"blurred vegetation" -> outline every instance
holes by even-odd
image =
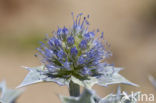
[[[1,36],[0,41],[0,45],[1,49],[15,51],[23,51],[21,52],[26,51],[30,51],[35,49],[40,46],[40,43],[39,43],[41,40],[42,42],[45,37],[45,34],[44,36],[43,32],[34,31],[29,33],[28,34],[28,35],[17,36],[13,36],[5,35]]]
[[[143,16],[145,17],[143,18],[145,22],[149,25],[151,25],[151,27],[154,26],[155,28],[156,24],[156,1],[151,2],[147,7],[145,11],[144,9],[144,15]]]
[[[142,26],[144,30],[143,31],[145,32],[144,35],[149,36],[148,34],[154,32],[155,32],[156,24],[156,1],[154,0],[155,1],[151,1],[142,7],[142,10],[140,14],[141,14],[139,17],[139,18],[141,21],[141,26]]]

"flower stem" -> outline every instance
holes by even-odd
[[[69,86],[69,92],[70,96],[78,97],[80,94],[80,86],[72,81],[70,81]]]
[[[14,102],[10,102],[12,103],[16,103],[16,101],[12,101]]]

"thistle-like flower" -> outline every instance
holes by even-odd
[[[44,64],[48,71],[47,74],[52,77],[57,77],[67,79],[71,77],[72,76],[76,77],[78,79],[83,80],[87,79],[88,76],[92,76],[96,77],[101,75],[99,67],[99,65],[108,65],[105,63],[105,59],[112,55],[110,51],[106,49],[108,47],[105,42],[103,38],[103,31],[100,36],[97,35],[97,37],[94,35],[99,34],[98,30],[94,31],[89,31],[88,28],[89,24],[88,20],[89,16],[85,17],[81,21],[82,17],[82,13],[81,13],[77,15],[76,19],[74,19],[74,15],[72,13],[73,17],[73,27],[70,29],[65,28],[67,27],[62,28],[58,28],[57,32],[53,32],[54,36],[50,38],[46,38],[46,42],[42,44],[40,48],[37,49],[40,53],[41,60]]]
[[[88,30],[89,24],[88,20],[89,16],[81,18],[83,17],[82,13],[78,14],[75,20],[73,13],[72,15],[73,17],[73,24],[72,28],[65,28],[67,27],[60,28],[55,32],[53,32],[53,37],[49,37],[47,36],[44,42],[41,42],[41,47],[36,49],[40,52],[36,55],[42,60],[40,61],[44,64],[42,66],[38,67],[31,68],[27,67],[25,68],[30,71],[24,80],[18,87],[20,87],[28,85],[35,83],[46,81],[50,81],[58,83],[60,85],[74,85],[73,82],[79,85],[84,86],[88,88],[91,88],[94,84],[98,84],[102,86],[106,86],[111,84],[122,83],[137,86],[133,83],[132,83],[119,74],[119,71],[123,68],[117,68],[112,65],[106,63],[105,59],[109,57],[112,55],[109,49],[109,47],[108,43],[104,40],[103,36],[103,32],[99,34],[99,30],[95,30],[91,31]]]

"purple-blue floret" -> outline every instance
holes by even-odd
[[[74,40],[75,41],[73,36],[71,36],[67,38],[67,44],[70,46],[74,44]]]
[[[76,47],[72,47],[74,48],[71,48],[70,52],[72,56],[77,56],[78,52],[77,48]]]
[[[87,48],[87,41],[86,40],[82,40],[79,45],[79,47],[83,50]]]

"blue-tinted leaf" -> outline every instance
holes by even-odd
[[[6,87],[5,81],[3,81],[0,85],[0,87],[2,91],[0,99],[0,102],[5,103],[13,103],[15,100],[16,102],[16,100],[20,95],[23,91],[23,89],[10,89]]]
[[[89,80],[86,80],[82,81],[74,77],[71,77],[71,80],[76,83],[82,86],[90,89],[91,88],[96,84],[103,86],[107,86],[113,84],[117,84],[121,83],[122,84],[126,84],[135,86],[139,86],[131,82],[119,74],[119,71],[123,69],[119,68],[116,68],[112,66],[108,66],[101,70],[102,75],[98,77],[89,77],[88,76]]]
[[[135,86],[139,86],[131,82],[119,74],[119,71],[123,69],[122,68],[118,68],[111,66],[107,66],[107,67],[103,69],[102,73],[104,74],[98,78],[98,84],[102,86],[107,86],[113,84],[118,84],[118,83],[131,85]]]
[[[34,68],[25,67],[25,70],[26,68],[29,72],[23,81],[17,88],[29,85],[36,83],[43,82],[54,82],[60,85],[65,85],[67,81],[63,79],[59,78],[53,78],[49,77],[42,72],[43,70],[44,72],[47,71],[43,69],[45,69],[44,66],[40,66],[38,67],[32,67]]]
[[[122,68],[117,68],[109,66],[104,68],[102,72],[101,71],[102,75],[99,77],[89,77],[88,76],[89,80],[86,80],[82,81],[74,77],[71,77],[68,81],[62,78],[55,78],[49,77],[44,73],[49,71],[47,71],[47,68],[46,70],[44,66],[38,66],[40,67],[28,68],[30,67],[25,67],[29,72],[23,81],[18,87],[21,87],[29,85],[36,83],[43,82],[54,82],[62,86],[63,85],[69,85],[70,80],[71,80],[76,83],[80,85],[90,89],[91,88],[96,84],[103,86],[108,86],[106,85],[121,83],[137,86],[137,85],[129,81],[119,74],[119,72],[121,69]]]
[[[101,103],[137,103],[138,95],[139,97],[140,92],[137,92],[133,94],[129,95],[125,92],[123,90],[122,94],[120,89],[118,89],[117,92],[117,94],[110,94],[107,96],[103,98],[98,102]]]
[[[153,86],[156,88],[156,80],[153,76],[149,76],[149,79]]]

